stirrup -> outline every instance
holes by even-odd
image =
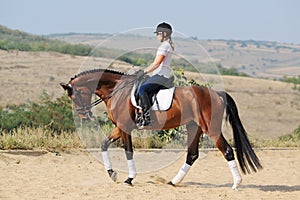
[[[137,124],[141,124],[143,120],[143,116],[142,112],[137,112],[137,113],[135,117],[135,123]]]
[[[143,129],[146,126],[150,126],[152,123],[150,116],[150,112],[149,110],[144,113],[142,112],[137,113],[136,118],[136,125],[139,129]]]

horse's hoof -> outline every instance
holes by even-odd
[[[124,185],[131,186],[133,186],[132,182],[133,178],[128,178],[124,181]]]
[[[124,182],[123,184],[126,186],[128,186],[132,187],[134,185],[132,183],[128,183]]]
[[[238,191],[238,187],[241,185],[242,181],[242,179],[240,179],[236,181],[237,182],[233,184],[232,189],[236,191]]]
[[[232,188],[232,190],[239,191],[237,186],[233,185]]]
[[[167,184],[175,187],[175,186],[170,180]]]
[[[115,182],[117,181],[117,172],[112,170],[108,170],[109,175],[111,179]]]
[[[117,172],[114,171],[111,175],[110,177],[115,183],[117,180],[117,174],[118,176]]]
[[[232,187],[233,190],[238,191],[239,191],[238,187],[240,186],[236,184],[235,183]]]

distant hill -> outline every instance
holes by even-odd
[[[285,76],[296,76],[300,75],[300,45],[296,44],[285,44],[267,41],[259,41],[249,40],[245,41],[237,40],[199,40],[194,37],[185,39],[173,37],[175,44],[175,55],[172,64],[190,71],[195,71],[194,66],[203,73],[219,73],[227,75],[240,75],[245,74],[254,77],[273,79],[281,79]],[[94,56],[121,60],[129,63],[133,65],[146,66],[153,60],[157,43],[155,37],[150,37],[128,34],[123,34],[118,37],[114,35],[97,33],[72,33],[54,34],[42,36],[29,34],[18,30],[13,30],[0,25],[0,49],[5,50],[11,50],[16,49],[22,51],[40,51],[57,52],[65,54],[86,56],[93,52]],[[135,47],[143,45],[146,50],[140,49]],[[200,54],[197,46],[201,47]]]
[[[284,76],[295,76],[300,75],[300,44],[285,44],[272,41],[262,41],[248,40],[244,41],[240,40],[199,40],[193,36],[193,41],[204,48],[215,63],[219,64],[225,68],[230,68],[232,67],[251,76],[272,79],[280,79]],[[96,46],[96,45],[100,44],[106,47],[113,48],[122,48],[125,50],[129,50],[138,43],[143,43],[146,47],[157,43],[154,38],[144,37],[132,35],[122,35],[118,38],[113,37],[113,39],[108,42],[104,42],[113,36],[108,34],[95,34],[73,33],[69,33],[67,34],[62,34],[48,35],[47,37],[54,39],[58,39],[66,41],[70,43],[79,44],[87,44]],[[181,39],[173,38],[175,45],[179,43],[180,47],[189,55],[194,55],[195,59],[202,63],[209,62],[206,58],[200,56],[196,58],[197,54],[194,50],[194,46],[187,42],[185,43]],[[127,41],[126,45],[123,45],[124,41]],[[129,43],[133,45],[128,45]]]
[[[135,66],[147,66],[154,60],[155,52],[153,49],[149,51],[129,51],[123,48],[125,45],[121,44],[122,48],[117,47],[113,45],[100,46],[96,47],[92,44],[80,42],[81,40],[85,41],[87,37],[105,41],[105,40],[112,35],[104,34],[83,34],[83,37],[78,40],[80,41],[70,43],[67,39],[73,36],[78,37],[78,34],[74,33],[58,34],[49,35],[48,37],[29,34],[18,30],[13,30],[3,26],[0,26],[0,49],[9,51],[10,50],[31,51],[36,52],[38,51],[55,52],[72,55],[100,57],[123,61]],[[187,71],[200,71],[203,73],[217,74],[218,72],[225,75],[246,75],[233,68],[225,69],[220,65],[216,66],[211,62],[198,61],[192,64],[186,59],[180,57],[173,57],[172,66],[180,67]],[[145,44],[142,42],[136,42],[137,39],[145,39],[144,37],[133,35],[124,35],[118,43],[125,43],[129,42],[131,44]],[[135,42],[131,43],[133,39]]]
[[[0,25],[0,49],[5,50],[9,50],[32,51],[49,51],[62,53],[66,54],[77,55],[81,55],[83,56],[88,55],[92,48],[88,45],[78,44],[72,44],[62,41],[55,39],[51,39],[42,36],[30,34],[17,30],[13,30],[6,27]]]

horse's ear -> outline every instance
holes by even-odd
[[[68,84],[64,83],[60,83],[60,85],[61,85],[63,89],[67,91],[69,95],[72,94],[72,87]]]

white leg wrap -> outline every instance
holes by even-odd
[[[176,184],[180,183],[183,179],[189,170],[191,166],[185,163],[181,168],[178,173],[172,180],[171,182],[175,185]]]
[[[108,170],[112,169],[112,165],[110,161],[108,151],[102,151],[102,157],[104,166],[106,170]]]
[[[228,164],[231,171],[233,177],[234,183],[232,187],[232,189],[237,190],[238,186],[240,185],[242,181],[242,177],[241,176],[237,165],[235,160],[231,160],[233,161],[229,161]]]
[[[129,173],[128,177],[131,178],[135,178],[137,174],[134,160],[133,159],[131,160],[127,160],[128,165]]]

